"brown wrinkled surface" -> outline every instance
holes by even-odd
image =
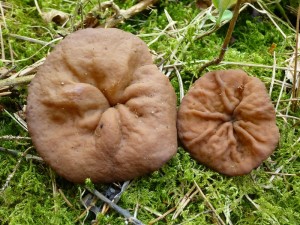
[[[279,131],[276,125],[274,109],[264,85],[258,78],[250,77],[243,71],[239,70],[228,70],[226,71],[214,71],[206,74],[195,82],[193,86],[187,93],[182,102],[179,110],[177,123],[179,136],[186,149],[196,160],[221,173],[232,176],[247,174],[253,169],[259,166],[264,160],[270,156],[276,147],[279,139]]]
[[[27,119],[29,131],[36,149],[45,161],[60,175],[73,182],[83,182],[87,178],[91,178],[93,182],[110,182],[127,180],[157,170],[177,152],[176,111],[176,95],[168,80],[152,62],[152,59],[146,44],[132,34],[116,29],[87,29],[78,31],[68,36],[53,50],[39,70],[29,88],[27,112]]]

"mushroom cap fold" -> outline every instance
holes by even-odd
[[[105,29],[101,28],[80,30],[69,35],[56,46],[39,69],[36,76],[30,84],[27,102],[27,119],[28,127],[33,143],[41,157],[60,175],[72,182],[81,183],[90,177],[93,182],[112,182],[128,180],[157,170],[173,156],[177,150],[176,111],[176,95],[167,77],[163,75],[153,63],[151,55],[146,44],[137,37],[129,33],[116,29]]]
[[[248,76],[243,70],[225,70],[223,71],[213,71],[206,74],[197,80],[183,99],[179,109],[178,115],[177,126],[179,137],[185,148],[196,160],[205,165],[220,173],[232,176],[243,175],[248,173],[253,169],[257,167],[272,154],[278,143],[279,139],[279,131],[276,125],[275,111],[267,92],[264,84],[257,78]]]

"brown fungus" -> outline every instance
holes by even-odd
[[[183,144],[187,150],[195,159],[220,173],[232,176],[247,174],[253,169],[259,166],[264,160],[270,156],[276,147],[279,139],[279,131],[276,125],[274,109],[264,85],[258,78],[250,77],[242,70],[227,70],[225,71],[216,71],[210,72],[198,79],[183,99],[179,110],[177,123],[179,136]]]
[[[81,30],[71,34],[58,44],[39,69],[29,88],[27,115],[28,128],[33,142],[37,150],[44,160],[60,175],[73,182],[79,183],[90,177],[93,182],[111,182],[128,180],[157,170],[173,156],[177,150],[176,111],[176,95],[169,81],[152,62],[152,58],[146,44],[134,35],[117,29],[102,29]]]

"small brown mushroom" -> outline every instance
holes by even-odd
[[[274,108],[267,93],[265,86],[258,78],[250,77],[243,71],[239,70],[227,70],[223,71],[216,71],[210,72],[198,79],[183,99],[179,110],[177,123],[179,136],[186,149],[195,159],[220,173],[232,176],[247,174],[253,169],[259,166],[264,160],[270,156],[276,147],[279,139],[279,131],[276,125]]]
[[[176,111],[176,95],[169,81],[158,69],[153,63],[151,55],[146,44],[134,35],[117,29],[100,29],[81,30],[71,34],[58,44],[39,69],[29,88],[27,115],[28,128],[34,145],[41,156],[58,174],[73,182],[79,183],[90,177],[93,182],[111,182],[128,180],[157,170],[173,156],[177,150]]]

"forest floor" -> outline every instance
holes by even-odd
[[[178,153],[161,169],[151,174],[133,180],[126,184],[94,185],[100,193],[110,193],[125,188],[117,205],[127,210],[145,224],[236,224],[250,225],[279,224],[297,225],[300,219],[300,106],[294,108],[293,103],[300,98],[292,94],[297,86],[292,83],[296,45],[296,28],[295,17],[289,23],[274,1],[260,1],[243,4],[230,44],[224,59],[219,65],[208,67],[205,72],[223,69],[241,69],[247,72],[250,76],[260,78],[265,84],[276,111],[277,125],[280,131],[280,141],[274,153],[257,168],[247,175],[235,177],[224,176],[196,162],[182,147],[178,147]],[[18,225],[63,224],[126,224],[124,217],[95,198],[88,204],[82,204],[89,196],[85,186],[71,183],[60,177],[41,161],[32,145],[27,129],[24,115],[28,84],[47,55],[62,38],[81,26],[83,20],[91,26],[97,22],[103,24],[114,13],[110,10],[92,11],[101,1],[91,0],[82,1],[60,0],[33,1],[29,0],[0,1],[1,16],[0,23],[1,52],[0,67],[0,108],[0,224]],[[228,27],[228,22],[224,22],[220,28],[208,35],[205,34],[212,30],[215,24],[211,19],[215,12],[213,8],[200,9],[197,3],[205,1],[171,1],[163,0],[115,26],[141,38],[149,47],[157,65],[170,80],[177,94],[179,106],[182,94],[186,93],[195,80],[203,75],[198,73],[200,66],[218,56]],[[122,9],[128,9],[138,2],[133,0],[125,1],[113,1]],[[96,215],[90,209],[97,210],[99,206],[101,212]]]

